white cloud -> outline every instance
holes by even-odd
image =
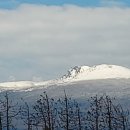
[[[118,64],[130,67],[130,61],[129,63],[130,54],[129,50],[130,46],[130,36],[129,38],[130,30],[130,8],[121,8],[115,7],[111,8],[107,7],[97,8],[86,8],[75,6],[70,5],[64,6],[47,6],[23,5],[18,8],[14,10],[0,10],[0,59],[1,57],[0,66],[0,70],[3,74],[0,74],[0,79],[4,80],[11,75],[15,76],[17,80],[18,79],[31,79],[36,76],[39,77],[48,78],[55,77],[59,74],[63,74],[68,67],[75,65],[79,65],[84,64],[89,65],[105,63]]]

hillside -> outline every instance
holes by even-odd
[[[46,89],[46,88],[50,89],[52,85],[53,86],[63,86],[74,83],[78,82],[93,80],[90,82],[96,82],[98,80],[106,81],[104,80],[109,79],[116,79],[116,81],[122,79],[126,80],[127,78],[129,82],[130,76],[130,69],[124,67],[113,65],[107,65],[103,64],[105,65],[91,66],[93,67],[85,66],[77,66],[69,70],[65,75],[60,78],[58,78],[54,80],[45,81],[39,82],[28,81],[24,81],[10,82],[0,83],[0,90],[3,91],[9,90],[18,91],[30,91],[38,89]],[[86,82],[86,86],[88,85],[87,82]]]

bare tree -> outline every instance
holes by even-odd
[[[34,107],[34,109],[35,113],[33,117],[35,118],[36,123],[35,123],[37,126],[41,127],[45,130],[54,130],[55,126],[56,113],[56,109],[54,103],[54,99],[51,98],[51,100],[46,93],[45,91],[43,95],[40,95],[40,99],[38,100],[37,101]]]
[[[114,102],[114,98],[112,98],[109,96],[104,95],[99,97],[97,96],[91,98],[90,103],[91,104],[89,109],[87,113],[87,123],[86,125],[88,130],[127,130],[129,129],[128,112],[129,111],[124,111],[121,105],[119,103],[118,105]]]
[[[1,116],[2,125],[1,128],[4,127],[2,128],[6,128],[6,130],[11,130],[9,129],[13,130],[14,129],[15,130],[16,128],[13,121],[15,120],[16,122],[16,118],[19,112],[17,109],[18,108],[18,104],[17,103],[15,104],[13,103],[9,96],[8,92],[6,92],[3,100],[1,101],[0,102],[1,102],[3,111],[2,112],[0,116]]]
[[[103,107],[103,96],[99,97],[97,95],[93,97],[90,97],[92,98],[88,101],[90,102],[90,106],[87,112],[86,126],[88,130],[100,130],[104,128],[104,124],[103,122],[104,120],[102,111]]]
[[[114,126],[113,127],[114,115],[115,114],[113,108],[113,104],[111,98],[109,96],[105,96],[105,101],[104,99],[105,103],[104,101],[105,105],[106,112],[105,113],[106,121],[106,125],[107,125],[109,130],[112,130]]]
[[[11,99],[8,93],[9,92],[6,92],[4,98],[0,100],[0,130],[15,130],[14,119],[16,122],[16,118],[18,115],[20,113],[21,118],[25,125],[27,130],[130,130],[129,118],[129,111],[124,109],[121,105],[116,103],[112,97],[104,95],[102,96],[97,96],[91,97],[89,101],[89,107],[87,103],[86,102],[87,111],[75,100],[71,98],[68,97],[65,91],[64,92],[64,97],[59,99],[56,102],[53,98],[49,98],[45,91],[44,93],[43,93],[33,106],[33,107],[23,100],[24,104],[20,107],[20,111],[19,110],[18,104],[14,104]]]
[[[114,106],[114,109],[116,114],[115,118],[116,118],[115,124],[115,128],[117,128],[119,130],[129,130],[130,129],[129,118],[129,111],[128,110],[124,110],[120,104],[116,105],[118,106]]]
[[[76,105],[74,101],[75,100],[71,100],[73,99],[67,97],[65,90],[64,92],[64,98],[59,99],[58,102],[58,109],[57,107],[58,111],[59,127],[65,130],[71,130],[75,129],[75,130],[79,128],[80,127],[81,129],[80,110],[78,105],[76,109]],[[78,119],[78,125],[79,125],[77,128],[76,122]],[[77,113],[76,115],[76,111],[77,109]]]
[[[104,106],[102,107],[104,107],[103,111],[104,109],[103,114],[104,112],[105,125],[108,130],[122,130],[122,125],[124,124],[121,124],[121,121],[119,119],[123,117],[124,119],[124,110],[123,112],[121,107],[122,106],[114,102],[115,100],[115,98],[111,98],[110,96],[106,96],[105,94],[104,99]],[[122,115],[121,112],[121,110],[122,111]]]
[[[20,111],[21,119],[23,120],[24,124],[25,126],[26,124],[27,130],[32,130],[32,124],[33,126],[32,121],[32,112],[31,114],[32,109],[28,104],[27,102],[26,102],[22,99],[24,103],[25,104],[21,106]]]
[[[2,130],[2,113],[0,111],[0,130]]]
[[[84,119],[85,113],[82,112],[80,106],[78,102],[74,101],[74,111],[75,115],[74,113],[75,122],[76,124],[74,125],[78,126],[76,128],[77,130],[81,130],[84,129],[83,125],[84,127],[83,123],[84,125]]]

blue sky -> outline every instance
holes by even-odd
[[[110,6],[114,4],[115,5],[117,5],[130,6],[130,0],[0,0],[0,8],[4,8],[9,9],[15,8],[24,3],[25,5],[25,3],[30,4],[36,4],[51,5],[61,5],[68,4],[72,4],[80,6],[98,7],[103,6],[109,5]]]

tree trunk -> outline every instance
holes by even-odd
[[[7,130],[11,129],[9,127],[9,105],[8,96],[6,92],[6,114],[7,126]]]
[[[66,109],[65,107],[66,115],[66,130],[69,130],[69,120],[68,115],[69,117],[68,112],[68,100],[65,92],[65,101]]]
[[[2,119],[1,115],[2,115],[0,111],[0,130],[2,130]]]

